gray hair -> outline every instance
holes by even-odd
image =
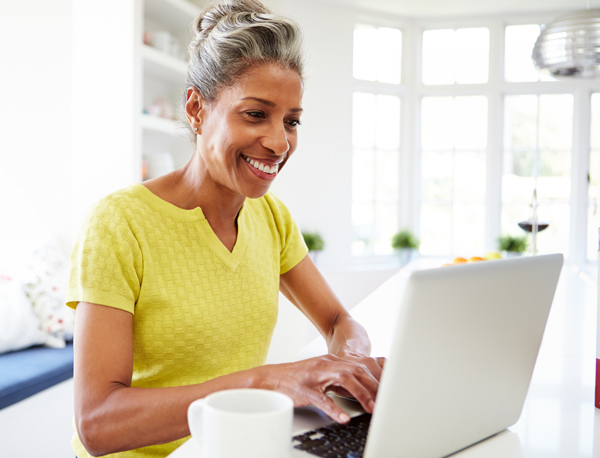
[[[303,79],[302,33],[298,24],[290,18],[274,14],[266,7],[256,0],[228,0],[209,7],[200,14],[195,23],[196,38],[189,45],[189,61],[185,87],[196,87],[204,100],[210,103],[216,99],[221,89],[232,85],[250,68],[257,65],[269,63],[276,63],[287,69],[294,69]]]

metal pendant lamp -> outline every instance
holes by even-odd
[[[600,9],[590,9],[590,4],[588,0],[588,9],[568,13],[557,18],[549,24],[544,26],[533,48],[532,57],[538,69],[548,69],[553,76],[584,79],[600,78]]]

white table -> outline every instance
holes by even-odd
[[[562,272],[530,388],[522,414],[518,422],[507,430],[491,438],[462,451],[452,457],[461,458],[582,458],[600,457],[600,409],[594,408],[595,356],[597,293],[595,271],[583,272],[571,266],[565,266]],[[352,310],[352,315],[365,326],[371,338],[374,355],[387,355],[394,322],[394,306],[399,303],[409,270],[428,266],[422,262],[404,269],[394,275]],[[306,429],[315,416],[325,420],[324,415],[314,410],[305,409],[296,414],[294,428],[298,431]],[[200,458],[201,452],[193,441],[188,441],[171,454],[169,458]],[[322,339],[317,339],[298,355],[298,359],[325,353],[326,347]],[[389,318],[381,321],[382,316]]]

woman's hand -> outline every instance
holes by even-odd
[[[258,385],[263,388],[279,391],[291,397],[296,407],[315,405],[332,418],[342,423],[348,422],[350,417],[325,394],[330,391],[355,398],[368,413],[373,412],[381,372],[381,368],[374,358],[367,358],[345,359],[332,355],[325,355],[293,363],[263,366],[255,369],[259,372]],[[377,375],[372,372],[371,368],[375,371]]]
[[[380,381],[382,372],[384,367],[386,358],[382,357],[373,357],[366,355],[358,353],[350,352],[339,352],[335,355],[342,359],[355,362],[364,365],[378,381]]]

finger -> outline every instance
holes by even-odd
[[[372,374],[363,366],[356,365],[356,367],[351,367],[340,371],[337,382],[332,383],[329,388],[336,386],[348,391],[362,406],[368,413],[372,413],[374,408],[376,396],[379,384]]]
[[[379,362],[376,358],[366,357],[361,359],[357,361],[365,366],[377,380],[381,379],[382,368],[379,363]]]
[[[331,398],[323,393],[312,391],[310,396],[309,396],[312,400],[312,404],[319,408],[330,417],[336,421],[340,423],[347,423],[350,419],[349,415],[345,411],[335,404]]]

